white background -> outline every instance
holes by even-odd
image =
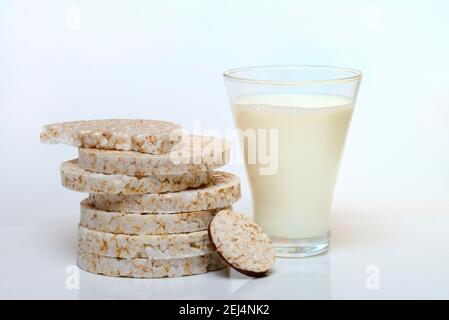
[[[31,238],[15,239],[16,232],[25,235],[40,227],[45,230],[40,247],[51,261],[57,251],[71,257],[78,218],[78,202],[85,196],[60,188],[58,165],[63,161],[76,157],[76,149],[63,146],[47,146],[39,144],[39,132],[43,124],[71,120],[118,117],[163,119],[177,122],[190,131],[194,121],[201,121],[203,128],[225,130],[233,125],[221,74],[225,69],[251,65],[276,64],[322,64],[352,67],[362,70],[364,74],[336,190],[333,215],[337,222],[354,217],[365,222],[375,217],[394,219],[397,235],[385,247],[394,247],[404,229],[416,219],[428,219],[429,227],[419,222],[410,229],[410,239],[428,239],[428,247],[439,245],[447,253],[447,243],[433,233],[435,227],[448,230],[449,200],[449,49],[449,4],[445,1],[273,1],[260,0],[228,1],[134,1],[60,0],[22,1],[2,0],[0,4],[0,166],[1,225],[9,230],[12,239],[2,238],[4,243],[13,243],[12,258]],[[249,214],[251,209],[249,189],[243,178],[243,198],[237,207]],[[28,285],[19,281],[9,283],[8,292],[18,297]],[[227,169],[245,177],[242,165],[230,165]],[[355,229],[345,228],[344,233],[357,234]]]

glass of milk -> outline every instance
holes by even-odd
[[[330,218],[333,194],[340,163],[362,73],[354,69],[324,66],[294,66],[264,66],[233,69],[223,72],[236,126],[238,130],[253,200],[253,215],[255,220],[273,240],[277,257],[304,257],[319,254],[328,250],[330,239]]]

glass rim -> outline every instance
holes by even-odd
[[[252,84],[281,85],[299,85],[322,84],[331,84],[336,83],[356,81],[362,79],[362,72],[356,69],[345,67],[341,67],[325,65],[261,65],[259,66],[253,66],[228,69],[223,72],[223,77],[228,80]],[[285,81],[281,80],[259,79],[248,77],[238,76],[239,73],[247,71],[263,70],[267,70],[269,69],[292,69],[303,70],[305,69],[328,70],[344,72],[348,76],[336,77],[331,77],[326,79],[310,80]]]

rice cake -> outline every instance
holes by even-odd
[[[187,172],[209,171],[223,166],[229,162],[230,154],[230,142],[226,140],[213,137],[190,135],[185,135],[179,144],[175,146],[169,153],[159,155],[155,155],[129,151],[115,151],[79,148],[79,166],[84,169],[94,172],[99,172],[109,174],[119,174],[135,176],[163,175],[176,174]]]
[[[162,259],[185,258],[207,254],[215,251],[209,239],[206,231],[200,231],[188,233],[160,235],[135,235],[117,234],[98,231],[79,226],[78,231],[78,248],[82,251],[100,255],[119,258],[139,258]]]
[[[234,269],[248,276],[259,277],[265,275],[272,267],[274,263],[274,251],[272,243],[270,239],[254,221],[245,215],[229,210],[221,210],[213,219],[209,226],[209,233],[210,239],[217,251],[226,262]]]
[[[223,209],[213,209],[201,211],[164,214],[130,214],[117,212],[98,210],[86,199],[80,202],[81,210],[80,225],[93,230],[105,232],[134,235],[149,234],[159,235],[164,234],[171,234],[184,233],[207,230],[209,224],[216,213]],[[225,209],[232,209],[230,206]]]
[[[109,211],[117,211],[131,213],[170,213],[199,211],[219,208],[229,206],[236,202],[241,197],[240,182],[238,176],[225,172],[213,172],[212,176],[212,180],[209,184],[197,189],[190,189],[178,192],[159,194],[128,195],[116,194],[117,195],[97,194],[89,194],[89,202],[97,209]]]
[[[88,272],[109,276],[120,277],[147,278],[156,278],[177,277],[200,274],[225,268],[225,264],[216,252],[205,255],[197,256],[188,258],[170,259],[159,260],[155,259],[124,259],[100,256],[95,254],[78,251],[77,263],[80,268]]]
[[[160,154],[169,152],[175,144],[181,140],[181,128],[179,125],[165,121],[130,119],[110,119],[106,120],[97,120],[79,121],[51,124],[44,126],[40,136],[41,142],[53,144],[60,143],[83,148],[91,148],[111,150],[134,151],[153,154]]]
[[[90,172],[79,167],[77,159],[62,163],[60,169],[62,185],[68,189],[80,192],[93,193],[120,194],[139,194],[154,193],[175,192],[204,185],[210,182],[213,174],[207,171],[202,171],[194,173],[188,173],[159,176],[152,176],[138,177],[122,175],[111,175],[100,173]]]

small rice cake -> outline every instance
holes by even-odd
[[[142,259],[138,258],[132,259],[124,259],[102,256],[81,251],[78,251],[77,258],[77,264],[81,269],[94,274],[101,274],[106,276],[140,278],[168,278],[186,276],[200,274],[221,269],[226,265],[218,254],[215,252],[204,255],[186,258],[168,259]]]
[[[40,136],[40,142],[54,144],[61,143],[76,147],[128,151],[134,151],[153,154],[160,154],[169,152],[181,139],[182,135],[182,131],[180,126],[171,122],[151,120],[129,119],[109,119],[105,120],[94,120],[67,122],[51,124],[44,126]]]
[[[166,175],[183,173],[188,172],[195,173],[201,171],[208,171],[216,169],[225,165],[229,162],[231,145],[228,140],[213,137],[193,135],[184,135],[181,142],[178,144],[168,153],[158,155],[129,151],[120,151],[79,148],[79,166],[84,169],[94,172],[99,172],[107,174],[118,174],[134,176]]]
[[[207,184],[211,181],[213,173],[206,171],[202,171],[194,173],[185,173],[160,176],[152,176],[138,177],[123,175],[111,175],[100,173],[90,172],[79,167],[77,159],[65,162],[60,167],[61,181],[63,186],[71,190],[88,193],[121,194],[139,194],[156,193],[175,192],[198,187]]]
[[[234,269],[246,275],[256,277],[264,276],[272,267],[275,262],[273,245],[270,239],[254,221],[245,215],[229,210],[223,210],[216,214],[209,226],[209,236],[211,241],[222,258]]]
[[[203,230],[207,230],[210,222],[216,213],[224,209],[232,209],[231,207],[190,212],[159,214],[130,214],[118,212],[98,210],[86,199],[80,202],[81,209],[80,216],[80,225],[87,228],[98,231],[120,234],[138,235],[143,234],[152,234],[156,235],[194,232]]]
[[[170,213],[200,211],[219,208],[229,206],[239,200],[241,195],[239,176],[230,173],[222,172],[213,172],[212,180],[209,184],[195,189],[189,189],[178,192],[155,194],[129,195],[117,194],[113,195],[107,194],[89,194],[89,202],[97,209],[109,211],[116,211],[128,213]]]
[[[78,231],[78,248],[82,251],[105,256],[120,258],[137,258],[164,259],[183,258],[207,254],[211,252],[215,251],[208,237],[207,231],[200,231],[188,233],[159,235],[135,235],[117,234],[98,231],[79,226]]]

